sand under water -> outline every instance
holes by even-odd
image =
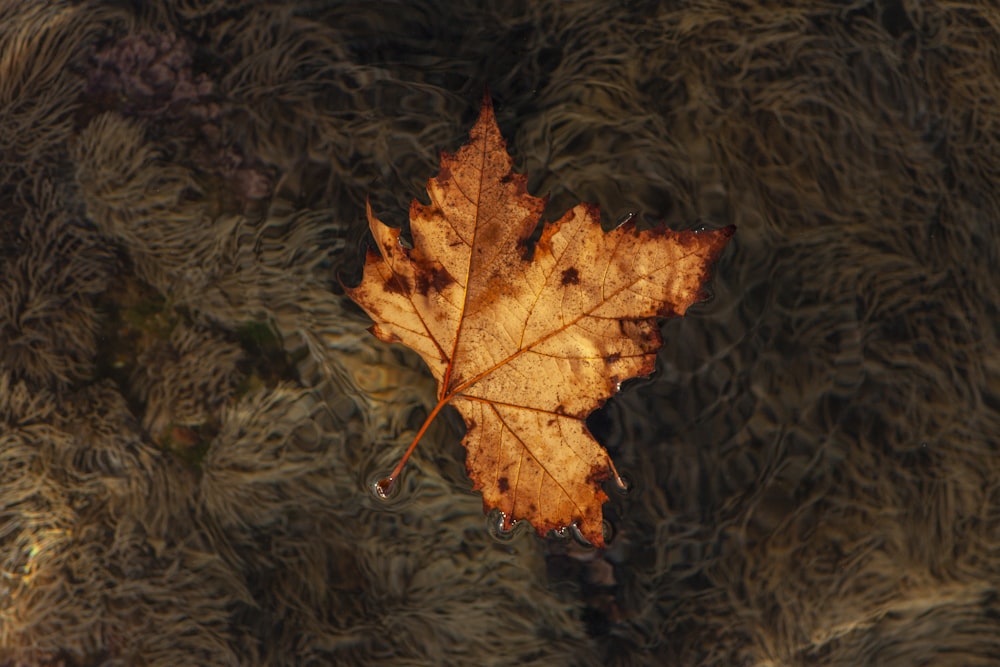
[[[0,4],[0,666],[179,665],[991,665],[1000,662],[1000,369],[997,265],[1000,260],[1000,11],[973,3],[884,0],[836,2],[303,2],[288,6],[236,0],[129,3],[8,1]],[[633,488],[604,507],[614,536],[605,552],[523,530],[496,536],[467,480],[455,415],[433,425],[389,503],[370,494],[371,482],[387,472],[434,401],[434,383],[417,358],[368,336],[364,315],[343,297],[339,280],[358,276],[366,236],[365,200],[387,221],[404,224],[409,204],[437,168],[438,151],[461,145],[487,86],[516,161],[553,219],[578,201],[597,202],[607,223],[632,213],[679,228],[736,224],[739,232],[716,268],[711,300],[662,325],[665,341],[653,378],[630,382],[590,423]]]

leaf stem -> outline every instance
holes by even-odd
[[[450,401],[454,394],[450,394],[440,400],[429,414],[416,434],[402,457],[388,477],[385,478],[378,483],[381,493],[388,494],[406,463],[434,419],[444,406]]]

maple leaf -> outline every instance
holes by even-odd
[[[581,203],[544,229],[533,249],[529,243],[546,202],[527,193],[525,174],[515,174],[487,95],[468,143],[454,155],[442,153],[440,174],[428,180],[429,206],[414,200],[410,208],[412,249],[400,244],[400,230],[386,226],[368,209],[367,213],[376,248],[369,248],[360,285],[346,291],[376,322],[370,331],[384,342],[402,342],[423,357],[438,383],[438,401],[394,472],[380,484],[391,485],[434,417],[447,403],[458,409],[466,424],[467,469],[487,508],[500,508],[506,530],[518,519],[529,520],[540,534],[575,523],[583,536],[595,546],[603,546],[602,504],[608,499],[600,484],[612,475],[622,483],[608,454],[587,429],[586,420],[628,378],[650,374],[662,342],[656,319],[684,314],[689,305],[701,299],[709,269],[736,228],[697,232],[659,228],[638,232],[632,220],[607,233],[601,230],[597,206]]]

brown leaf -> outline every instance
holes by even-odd
[[[401,342],[421,354],[437,380],[439,401],[404,457],[404,462],[434,416],[448,403],[456,407],[466,422],[467,471],[484,498],[484,506],[502,510],[506,529],[517,519],[528,519],[540,534],[575,523],[585,538],[603,547],[602,504],[607,498],[600,483],[616,472],[608,455],[587,430],[585,419],[617,390],[621,381],[653,372],[655,355],[662,342],[655,318],[683,315],[689,305],[701,299],[708,271],[736,228],[704,232],[676,232],[663,228],[639,232],[631,221],[608,233],[601,231],[597,206],[582,203],[545,228],[532,253],[528,244],[546,202],[527,193],[525,175],[515,173],[487,96],[468,143],[454,155],[443,154],[440,174],[428,181],[429,206],[413,201],[410,211],[413,249],[399,244],[400,231],[382,224],[368,208],[368,217],[377,248],[368,251],[361,285],[346,291],[377,322],[370,330],[385,342]]]

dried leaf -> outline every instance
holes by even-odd
[[[607,234],[600,229],[598,207],[582,203],[545,228],[534,249],[528,245],[546,202],[527,193],[525,175],[515,173],[487,97],[468,143],[454,155],[443,154],[440,174],[427,182],[431,204],[411,203],[412,250],[400,244],[400,230],[383,225],[368,208],[368,217],[377,248],[368,251],[361,285],[346,291],[377,322],[370,330],[383,341],[403,343],[421,355],[438,381],[438,402],[403,459],[407,458],[433,418],[446,403],[457,408],[466,422],[467,471],[484,498],[484,506],[502,510],[506,529],[517,519],[528,519],[540,534],[575,523],[586,540],[603,547],[602,504],[607,498],[600,483],[617,473],[606,451],[588,431],[585,421],[628,378],[650,374],[661,339],[656,318],[682,315],[690,305],[704,297],[702,288],[711,266],[735,230],[676,232],[663,228],[638,232],[631,220]]]

